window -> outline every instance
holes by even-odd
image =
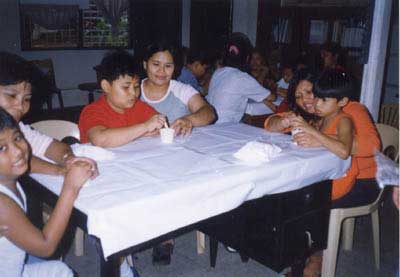
[[[329,24],[327,21],[319,20],[311,20],[310,22],[309,41],[310,44],[322,44],[327,41],[328,33],[328,28]]]
[[[113,48],[117,47],[126,48],[130,47],[129,12],[129,0],[112,1],[110,5],[102,5],[102,1],[90,0],[88,9],[79,9],[79,5],[38,5],[34,4],[26,5],[20,5],[21,25],[21,41],[23,50],[58,49],[80,49],[85,48],[96,49]]]
[[[276,43],[288,44],[291,43],[292,32],[291,31],[291,22],[289,18],[280,17],[276,17],[273,22],[272,29],[272,33],[273,41]]]

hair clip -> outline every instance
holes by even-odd
[[[231,53],[235,53],[233,54],[238,55],[240,51],[239,52],[239,48],[235,45],[230,45],[228,51]]]

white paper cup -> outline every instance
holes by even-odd
[[[297,134],[303,132],[300,128],[293,128],[291,132],[292,138]],[[292,142],[296,145],[297,145],[297,142]]]
[[[292,137],[297,134],[303,131],[299,128],[293,128],[291,132]]]
[[[164,143],[169,144],[173,142],[174,138],[174,129],[170,128],[164,128],[160,129],[161,140],[163,144]]]

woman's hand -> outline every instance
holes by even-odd
[[[281,116],[279,123],[280,124],[280,128],[283,130],[288,128],[291,127],[291,120],[297,116],[292,112],[289,112]]]
[[[175,131],[175,135],[189,136],[191,133],[193,126],[192,122],[188,119],[183,117],[183,118],[176,119],[171,125],[171,129],[172,127]]]

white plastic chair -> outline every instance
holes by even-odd
[[[358,207],[338,209],[332,209],[331,211],[328,234],[328,244],[327,249],[323,251],[322,277],[331,277],[335,276],[337,256],[341,229],[343,223],[342,241],[344,250],[351,250],[353,243],[353,235],[354,231],[355,217],[371,214],[372,225],[375,263],[376,268],[380,269],[380,238],[379,215],[379,210],[385,194],[386,189],[382,189],[374,203],[367,205]],[[397,129],[387,125],[381,124],[375,124],[381,137],[383,152],[390,147],[394,148],[395,154],[394,160],[398,160],[399,146],[399,132]]]
[[[399,156],[399,130],[391,126],[384,124],[378,123],[377,122],[376,127],[380,135],[382,144],[382,153],[383,153],[393,160],[397,162],[398,162]]]
[[[32,127],[42,133],[61,141],[64,137],[73,137],[79,140],[80,136],[78,125],[72,122],[63,120],[46,120],[37,122],[31,124]],[[82,256],[84,253],[84,233],[82,229],[78,228],[76,230],[74,242],[74,254],[77,256]],[[48,214],[43,215],[45,218],[49,216]]]

